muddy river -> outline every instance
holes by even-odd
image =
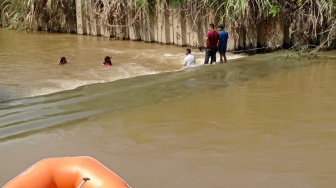
[[[127,41],[109,41],[103,38],[62,34],[31,33],[0,30],[0,182],[1,186],[37,161],[49,157],[80,156],[90,156],[98,160],[120,176],[133,187],[155,188],[186,187],[200,188],[243,187],[255,188],[266,187],[278,188],[289,187],[333,187],[336,183],[336,101],[336,51],[322,53],[320,58],[311,60],[292,58],[286,60],[286,52],[252,56],[234,59],[241,56],[229,54],[229,63],[209,66],[201,66],[204,55],[193,48],[199,66],[183,68],[184,48],[180,47]],[[112,56],[113,67],[101,66],[105,54]],[[66,56],[69,63],[63,66],[55,65],[61,56]]]

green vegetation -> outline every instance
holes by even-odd
[[[301,49],[301,46],[308,45],[310,48],[315,46],[317,50],[332,48],[336,48],[336,44],[335,40],[336,36],[336,0],[189,0],[185,1],[181,0],[174,0],[181,4],[181,8],[188,12],[187,16],[194,17],[191,19],[201,19],[210,15],[206,13],[215,13],[216,17],[215,19],[220,23],[230,24],[243,29],[255,26],[264,22],[275,19],[283,23],[287,23],[289,31],[288,37],[289,37],[294,49]],[[275,29],[266,26],[265,30]]]
[[[83,0],[83,9],[90,14],[85,16],[88,21],[91,16],[97,18],[99,25],[103,25],[111,28],[117,25],[136,25],[155,22],[158,11],[167,11],[168,14],[173,13],[183,13],[183,18],[191,20],[192,23],[191,28],[198,24],[207,22],[209,18],[215,23],[222,23],[231,28],[235,28],[234,32],[246,32],[247,29],[253,29],[263,27],[265,31],[260,30],[266,34],[272,30],[275,30],[275,22],[280,23],[284,28],[286,43],[294,49],[301,49],[302,46],[308,46],[308,50],[313,47],[318,50],[336,48],[336,0],[92,0],[94,1]],[[0,5],[2,25],[10,29],[46,30],[64,32],[69,31],[69,20],[75,22],[76,17],[75,0],[0,0]]]
[[[7,25],[9,29],[22,29],[26,28],[27,25],[30,25],[29,20],[30,22],[33,18],[34,2],[30,0],[26,2],[25,6],[22,5],[24,4],[23,0],[0,0],[0,4],[2,11],[2,16],[8,18],[8,24],[5,25]]]
[[[69,23],[72,19],[75,23],[75,0],[0,0],[0,5],[2,25],[9,29],[14,29],[19,30],[23,29],[30,30],[44,30],[56,32],[68,32]]]

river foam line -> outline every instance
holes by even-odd
[[[184,70],[192,71],[195,67],[199,68],[203,66],[204,57],[204,53],[198,52],[194,55],[201,58],[197,58],[197,65],[194,65],[187,67],[182,66],[183,55],[177,54],[167,53],[163,55],[161,61],[160,59],[162,65],[155,65],[163,67],[165,66],[164,62],[167,61],[172,62],[177,61],[181,61],[179,66],[172,70],[155,70],[151,68],[140,65],[134,62],[135,60],[121,66],[117,64],[111,67],[107,67],[101,66],[87,70],[83,73],[79,74],[77,79],[67,76],[65,77],[61,76],[58,78],[43,79],[43,82],[40,83],[41,86],[35,87],[23,87],[19,85],[14,87],[18,87],[18,91],[12,91],[3,89],[0,94],[0,101],[12,100],[20,98],[41,96],[59,92],[63,91],[72,90],[77,88],[83,86],[99,83],[106,83],[115,81],[123,79],[129,79],[140,76],[158,74],[170,72],[174,72]],[[229,61],[232,60],[247,57],[242,55],[236,55],[232,54],[228,56]],[[75,67],[66,65],[61,69],[68,69],[69,72],[72,69],[78,69]],[[155,53],[151,55],[155,58]]]
[[[202,57],[197,60],[197,65],[191,65],[187,67],[182,66],[179,68],[173,70],[163,71],[154,71],[149,69],[145,67],[140,67],[135,63],[130,63],[127,69],[124,67],[118,67],[116,66],[108,67],[108,69],[116,69],[119,73],[117,77],[113,73],[110,75],[100,75],[96,72],[102,72],[102,69],[100,68],[88,70],[87,74],[88,74],[90,78],[96,78],[96,80],[89,80],[91,79],[83,80],[69,80],[65,81],[61,79],[55,79],[51,80],[51,84],[56,84],[51,87],[45,87],[41,89],[37,89],[30,92],[27,97],[32,97],[45,95],[55,93],[62,91],[70,90],[75,89],[82,86],[94,84],[99,83],[105,83],[117,81],[123,79],[129,79],[141,76],[150,75],[160,74],[164,73],[180,71],[192,71],[196,68],[200,68],[204,66],[209,66],[203,64],[204,60],[204,57]],[[160,62],[166,61],[167,57],[172,59],[179,60],[183,59],[183,56],[174,54],[166,53]],[[228,56],[228,61],[232,60],[247,57],[244,55],[238,55],[232,54]],[[194,53],[198,56],[204,56],[204,53]],[[135,72],[138,74],[130,74],[130,70],[131,72]],[[216,65],[221,63],[217,62]],[[216,58],[219,59],[219,57]]]

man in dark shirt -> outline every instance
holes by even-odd
[[[206,55],[205,59],[204,64],[208,64],[209,62],[209,58],[211,58],[210,64],[216,62],[216,55],[218,43],[219,36],[217,32],[214,29],[214,24],[209,24],[209,31],[206,36],[206,44],[207,46]]]

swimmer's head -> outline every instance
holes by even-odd
[[[64,64],[68,62],[67,61],[65,57],[64,56],[60,58],[60,64]]]
[[[192,49],[188,48],[186,50],[186,55],[191,54],[191,50]]]
[[[111,58],[108,56],[107,55],[104,59],[105,62],[110,61],[111,61]]]
[[[200,52],[204,52],[206,49],[206,47],[204,46],[200,46],[199,49]]]

